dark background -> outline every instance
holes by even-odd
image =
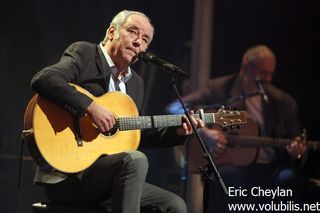
[[[65,48],[74,41],[83,40],[99,43],[103,38],[107,27],[113,16],[122,9],[140,10],[150,17],[155,27],[155,36],[149,50],[189,72],[194,8],[195,1],[189,0],[170,1],[166,0],[157,1],[139,0],[98,0],[92,1],[66,0],[47,1],[35,0],[31,1],[5,0],[0,2],[0,80],[1,90],[0,152],[0,207],[3,212],[14,212],[16,204],[16,194],[19,166],[18,158],[20,149],[24,110],[33,93],[29,84],[32,77],[38,70],[57,61]],[[216,0],[214,4],[212,71],[210,76],[215,77],[239,71],[242,54],[249,47],[256,44],[265,44],[273,49],[277,57],[277,66],[274,82],[277,86],[290,93],[299,103],[302,126],[307,129],[309,139],[320,140],[319,122],[320,118],[318,97],[319,85],[320,15],[320,3],[316,0],[240,0]],[[164,71],[149,65],[145,65],[138,62],[135,67],[146,81],[146,114],[162,114],[166,105],[176,98]],[[175,165],[170,148],[156,151],[147,151],[151,165],[148,179],[154,183],[179,193],[179,176],[181,171]],[[30,212],[30,203],[44,198],[42,192],[32,185],[34,166],[25,149],[22,167],[22,177],[19,203],[24,212]],[[305,169],[305,175],[320,177],[318,153],[311,153]],[[184,79],[177,79],[178,86],[181,86]]]

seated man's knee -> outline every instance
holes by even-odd
[[[166,212],[182,213],[186,213],[187,211],[186,203],[185,202],[181,197],[174,194],[170,194],[172,195],[167,197],[168,211]]]
[[[276,178],[276,184],[279,185],[295,185],[297,181],[298,182],[300,178],[296,171],[292,169],[288,168],[287,169],[283,169],[280,171],[279,172]]]
[[[149,165],[148,160],[145,154],[139,151],[131,151],[133,152],[128,152],[128,156],[124,159],[125,163],[125,164],[127,168],[137,172],[147,172],[148,168]]]

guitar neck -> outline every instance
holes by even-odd
[[[121,117],[117,119],[118,125],[120,131],[130,130],[145,129],[154,128],[167,127],[171,127],[178,126],[182,125],[182,120],[183,114],[179,114],[181,115],[160,115],[150,116],[128,117]],[[204,119],[206,123],[215,123],[215,113],[205,113],[204,115]],[[199,118],[199,115],[195,114],[194,117]]]
[[[289,144],[290,144],[292,140],[291,139],[275,138],[264,137],[248,136],[232,135],[228,135],[227,138],[229,141],[231,147],[236,145],[240,146],[249,147],[265,147],[280,148],[284,148]],[[320,149],[320,142],[316,141],[308,141],[307,143],[307,147],[308,149],[316,151]]]

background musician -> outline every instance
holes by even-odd
[[[241,126],[240,130],[245,129],[252,128],[255,134],[266,137],[277,138],[292,138],[291,142],[284,148],[280,149],[276,149],[271,147],[261,147],[257,149],[253,148],[255,153],[247,165],[236,165],[237,162],[232,162],[234,154],[227,157],[231,162],[224,162],[218,166],[218,170],[227,187],[240,187],[249,189],[254,186],[259,186],[270,189],[278,186],[281,188],[289,188],[293,190],[294,198],[289,199],[298,201],[301,197],[303,180],[294,166],[294,162],[306,153],[306,145],[301,142],[301,132],[298,114],[298,108],[297,103],[292,96],[278,88],[271,83],[276,67],[276,57],[272,50],[268,47],[264,45],[258,45],[250,48],[243,55],[240,72],[226,76],[212,79],[206,89],[188,95],[182,98],[187,106],[222,104],[238,109],[247,111],[250,124]],[[209,212],[227,212],[227,204],[250,200],[256,202],[258,198],[236,196],[232,198],[225,195],[216,181],[209,182],[207,200],[209,196],[209,205],[206,210]],[[202,137],[211,151],[215,162],[221,160],[227,152],[229,142],[225,134],[217,128],[206,127],[200,130]],[[197,186],[201,186],[199,177],[192,176],[198,174],[197,167],[204,165],[193,165],[192,158],[201,158],[201,152],[195,153],[196,148],[189,148],[190,164],[190,181],[196,181],[189,185],[189,200],[192,209],[196,212],[201,212],[201,201],[197,198],[201,196],[201,190]],[[237,152],[239,159],[247,158],[246,153]],[[196,141],[192,141],[189,146],[195,146]],[[168,108],[175,106],[176,102],[173,102]]]

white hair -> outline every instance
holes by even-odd
[[[136,11],[124,10],[120,12],[112,19],[112,20],[109,26],[109,28],[112,26],[114,26],[116,30],[116,37],[120,36],[119,35],[119,31],[121,27],[125,24],[129,16],[134,15],[139,15],[144,17],[148,20],[150,25],[151,25],[152,29],[152,33],[150,36],[149,44],[151,42],[154,34],[154,28],[149,17],[147,17],[144,13]],[[107,33],[103,41],[103,44],[105,44],[108,39]]]

